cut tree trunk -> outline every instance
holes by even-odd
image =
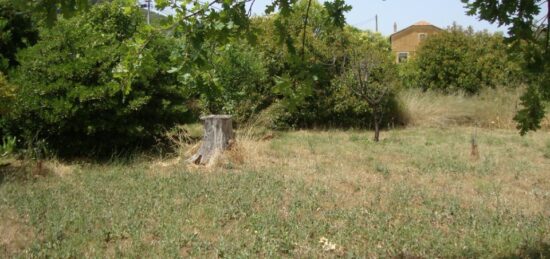
[[[202,117],[204,128],[204,132],[203,141],[199,151],[188,160],[189,162],[203,165],[211,163],[214,158],[220,153],[227,149],[232,144],[234,136],[233,132],[231,116],[229,115],[210,115]]]

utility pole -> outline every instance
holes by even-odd
[[[380,31],[378,29],[378,15],[376,14],[375,16],[376,32]]]
[[[153,0],[146,0],[147,4],[147,24],[150,25],[150,17],[151,5],[151,1]]]

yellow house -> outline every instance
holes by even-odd
[[[420,21],[406,28],[396,32],[391,35],[390,38],[392,51],[395,55],[397,63],[405,62],[411,57],[415,55],[417,49],[421,42],[428,37],[441,31],[441,29],[425,21]]]

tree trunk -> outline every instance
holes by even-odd
[[[211,115],[200,118],[203,120],[204,130],[203,142],[198,152],[189,159],[187,160],[190,162],[203,165],[211,163],[211,160],[215,157],[217,153],[221,153],[229,147],[233,141],[234,136],[233,132],[231,116],[227,115]]]
[[[380,136],[379,127],[379,123],[377,122],[375,122],[375,133],[374,140],[375,142],[379,142],[379,134]]]
[[[379,142],[380,129],[379,126],[380,122],[378,116],[376,112],[375,111],[373,115],[374,117],[374,128],[375,132],[374,139],[375,142]]]

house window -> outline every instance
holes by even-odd
[[[427,38],[427,34],[425,33],[419,33],[418,36],[420,41],[422,41],[426,39]]]
[[[408,57],[409,53],[407,52],[399,52],[398,55],[398,63],[402,63],[407,61],[408,59]]]

